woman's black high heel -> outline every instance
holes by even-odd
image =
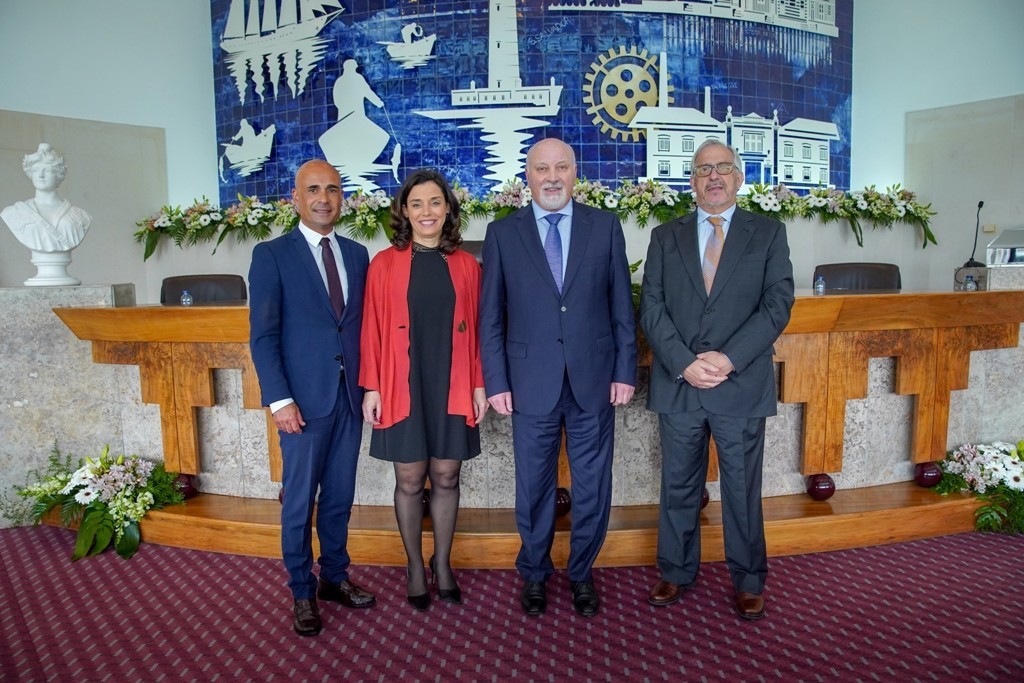
[[[457,584],[454,588],[446,589],[438,588],[438,596],[440,600],[453,604],[462,604],[462,595],[460,589]],[[437,577],[435,567],[435,556],[430,556],[429,565],[431,572],[431,585],[434,585]]]
[[[407,595],[409,603],[418,611],[425,611],[429,608],[431,601],[430,593],[428,588],[428,591],[422,594],[416,595]],[[407,567],[407,577],[411,579],[411,572]]]

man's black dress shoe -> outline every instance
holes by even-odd
[[[322,631],[322,623],[316,600],[302,599],[294,601],[294,616],[293,627],[296,633],[302,636],[316,636]]]
[[[543,613],[546,607],[547,602],[546,597],[546,588],[544,582],[538,582],[526,581],[522,589],[520,598],[521,606],[526,614],[532,616],[537,616]]]
[[[599,600],[597,592],[592,582],[588,581],[582,581],[580,582],[570,582],[570,586],[573,596],[573,607],[576,612],[582,616],[587,617],[595,616],[598,612],[599,604]]]
[[[348,608],[367,608],[376,604],[376,599],[374,595],[348,580],[343,581],[339,584],[332,584],[320,579],[317,594],[320,599],[339,603]]]

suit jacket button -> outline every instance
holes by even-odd
[[[702,347],[709,347],[710,345],[710,343],[706,341],[702,341],[701,344]]]
[[[343,326],[339,325],[337,329],[339,333],[343,331]]]
[[[705,314],[709,314],[712,313],[713,309],[709,308],[705,309]]]
[[[339,362],[342,360],[342,356],[340,355],[336,355],[334,359],[334,360]]]
[[[568,307],[562,306],[560,310],[562,311],[560,312],[566,312],[567,308]]]

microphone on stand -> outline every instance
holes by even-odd
[[[972,251],[971,257],[968,261],[964,263],[963,267],[968,268],[984,268],[986,265],[980,262],[975,259],[980,222],[980,212],[984,204],[984,200],[979,200],[977,208],[976,225],[974,243],[974,247]]]

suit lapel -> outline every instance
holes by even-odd
[[[570,242],[568,258],[563,281],[562,293],[567,291],[583,262],[589,239],[592,233],[592,214],[580,204],[573,202],[573,214],[570,225]]]
[[[673,233],[678,251],[681,255],[684,268],[693,285],[703,296],[707,296],[703,279],[702,264],[702,256],[699,252],[699,243],[697,229],[696,210],[680,219],[679,223]]]
[[[531,204],[521,210],[515,215],[519,222],[517,231],[527,254],[545,281],[556,296],[560,296],[549,267],[547,261],[543,246],[540,240],[539,233]]]

